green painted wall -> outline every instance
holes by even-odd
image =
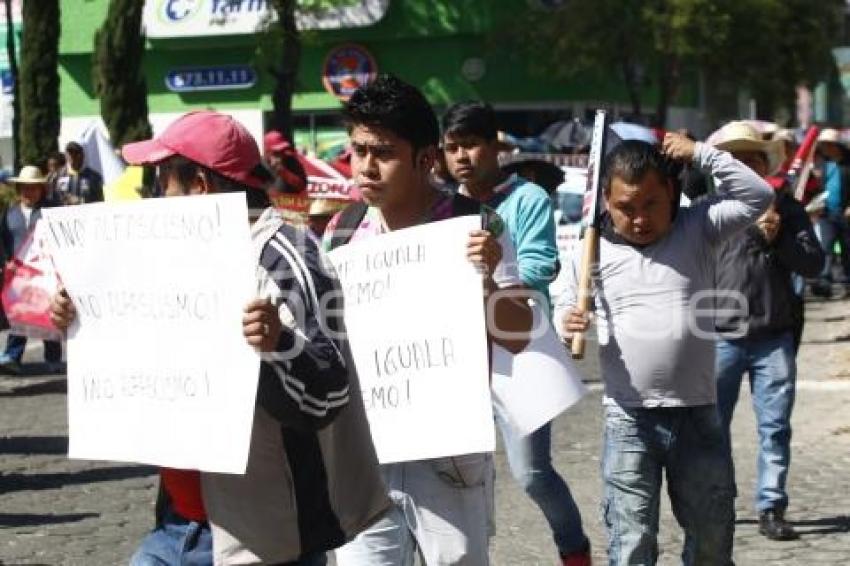
[[[321,87],[321,70],[325,57],[333,46],[347,42],[361,43],[371,51],[381,72],[392,72],[421,87],[432,102],[439,105],[470,98],[481,98],[496,103],[557,103],[572,100],[628,100],[615,71],[570,81],[557,81],[541,76],[532,76],[522,60],[499,46],[497,39],[487,36],[513,14],[519,0],[428,0],[392,0],[386,16],[375,25],[365,28],[305,33],[298,93],[292,102],[296,110],[336,109],[340,104]],[[256,36],[227,36],[211,38],[172,39],[149,41],[145,65],[151,112],[176,112],[207,105],[222,108],[244,108],[271,109],[270,93],[273,82],[256,55]],[[98,114],[99,106],[92,96],[90,59],[94,34],[104,19],[108,0],[61,0],[62,32],[60,44],[61,103],[64,116]],[[191,93],[172,93],[165,88],[164,79],[167,72],[178,67],[215,65],[228,63],[251,63],[259,72],[259,82],[252,89]],[[467,81],[461,74],[461,65],[469,57],[482,58],[486,64],[486,73],[478,82]],[[696,97],[695,80],[679,94],[678,104],[695,105]]]

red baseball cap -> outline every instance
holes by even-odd
[[[284,151],[288,149],[292,149],[292,145],[280,131],[272,130],[265,134],[264,139],[264,149],[266,154],[279,151]]]
[[[258,147],[254,139],[245,127],[230,116],[211,111],[194,111],[186,114],[177,119],[157,137],[150,140],[126,144],[122,149],[122,155],[127,162],[134,165],[155,165],[175,155],[179,155],[210,169],[230,179],[254,188],[264,189],[269,180],[268,172],[264,169]]]

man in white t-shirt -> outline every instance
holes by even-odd
[[[436,157],[439,134],[437,118],[423,95],[415,88],[394,77],[383,76],[355,92],[344,107],[352,148],[352,171],[366,204],[352,205],[332,219],[324,235],[327,249],[395,230],[466,214],[481,214],[481,206],[467,197],[442,193],[430,184],[430,173]],[[387,515],[336,552],[339,566],[412,566],[417,549],[427,565],[461,564],[479,566],[489,564],[488,549],[492,512],[492,459],[490,454],[468,454],[452,457],[384,464],[380,468],[393,504]],[[473,231],[465,244],[468,259],[483,273],[483,300],[495,300],[488,322],[490,340],[515,353],[526,347],[527,339],[505,339],[502,330],[523,336],[531,330],[532,314],[526,300],[513,293],[500,296],[499,289],[521,290],[514,252],[500,219],[491,212],[487,229]]]

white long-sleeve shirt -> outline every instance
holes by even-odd
[[[768,208],[773,198],[771,186],[728,153],[697,142],[694,161],[705,173],[715,177],[717,193],[690,207],[680,209],[669,232],[657,242],[645,247],[637,247],[610,233],[601,235],[599,246],[599,272],[594,287],[601,370],[605,386],[606,401],[629,407],[668,407],[708,405],[716,402],[714,371],[715,348],[713,329],[714,271],[718,244],[750,225]],[[556,323],[575,304],[580,256],[568,268],[567,288],[556,303]]]

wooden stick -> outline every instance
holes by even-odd
[[[584,241],[584,248],[578,284],[576,308],[583,313],[589,312],[592,298],[592,270],[597,261],[596,255],[599,235],[598,229],[594,227],[588,227],[585,232]],[[571,352],[573,359],[582,359],[585,351],[585,332],[577,332],[572,335]]]

